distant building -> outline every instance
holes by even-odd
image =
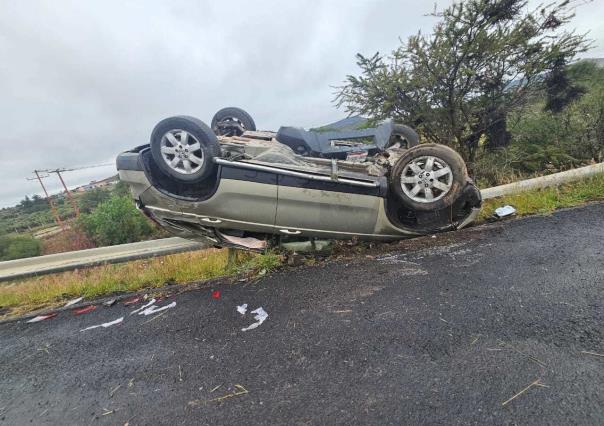
[[[72,190],[75,192],[86,192],[94,189],[107,188],[114,185],[118,183],[119,179],[119,175],[115,175],[98,181],[91,181],[90,183],[77,187]]]

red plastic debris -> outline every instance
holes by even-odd
[[[211,296],[215,299],[219,299],[221,295],[220,293],[221,292],[217,290],[213,290]]]
[[[94,305],[90,305],[82,308],[72,310],[72,313],[75,315],[80,315],[85,314],[89,312],[93,311],[98,307]]]
[[[27,321],[27,323],[33,323],[49,319],[56,317],[59,314],[55,312],[44,315],[40,315],[33,318]]]
[[[136,296],[126,300],[123,304],[126,306],[128,306],[139,302],[142,299],[138,296]]]

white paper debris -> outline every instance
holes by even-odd
[[[153,305],[138,313],[140,315],[145,315],[145,316],[153,314],[172,308],[176,306],[176,302],[175,301],[167,305],[166,305],[162,307],[158,307],[154,305]]]
[[[74,305],[83,300],[83,297],[81,297],[71,300],[64,305],[64,308],[66,308],[70,306]]]
[[[237,306],[237,310],[241,315],[245,315],[246,314],[248,305],[246,304],[242,304],[244,305]]]
[[[33,318],[25,322],[30,323],[34,323],[45,320],[54,316],[56,316],[53,314],[49,314],[45,315],[40,315]]]
[[[258,322],[256,322],[245,328],[240,329],[243,331],[246,331],[254,329],[261,325],[268,317],[268,315],[266,311],[261,307],[257,309],[250,312],[255,314],[254,319]]]
[[[101,324],[88,327],[80,330],[80,331],[84,331],[98,328],[103,327],[101,328],[106,328],[120,323],[123,322],[124,317],[121,317],[113,321]]]
[[[517,210],[515,208],[509,205],[505,205],[507,206],[500,207],[495,210],[495,214],[500,218],[514,214]]]
[[[156,299],[154,298],[146,304],[134,310],[129,314],[132,315],[149,307],[155,303]]]

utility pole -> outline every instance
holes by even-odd
[[[38,170],[34,170],[35,175],[41,186],[43,190],[50,207],[53,215],[57,224],[58,225],[63,229],[65,229],[64,225],[60,218],[57,210],[44,185],[41,177]]]
[[[76,216],[78,219],[80,215],[80,211],[78,206],[76,202],[71,193],[67,187],[60,172],[66,170],[62,170],[58,169],[57,170],[51,171],[57,174],[59,178],[60,182],[61,182],[71,204]]]

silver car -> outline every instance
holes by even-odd
[[[319,239],[391,240],[463,228],[475,219],[481,207],[480,193],[468,177],[463,159],[453,150],[443,145],[410,143],[408,132],[399,134],[396,126],[391,126],[391,134],[384,136],[382,126],[380,132],[363,131],[363,141],[339,140],[336,132],[332,144],[380,144],[379,151],[347,150],[345,159],[311,157],[299,154],[280,140],[279,132],[261,132],[244,128],[237,123],[239,131],[226,135],[193,117],[178,116],[162,120],[152,131],[150,143],[122,153],[116,158],[120,179],[128,183],[137,205],[147,216],[172,233],[185,238],[204,241],[213,245],[241,248],[259,251],[282,244]]]

